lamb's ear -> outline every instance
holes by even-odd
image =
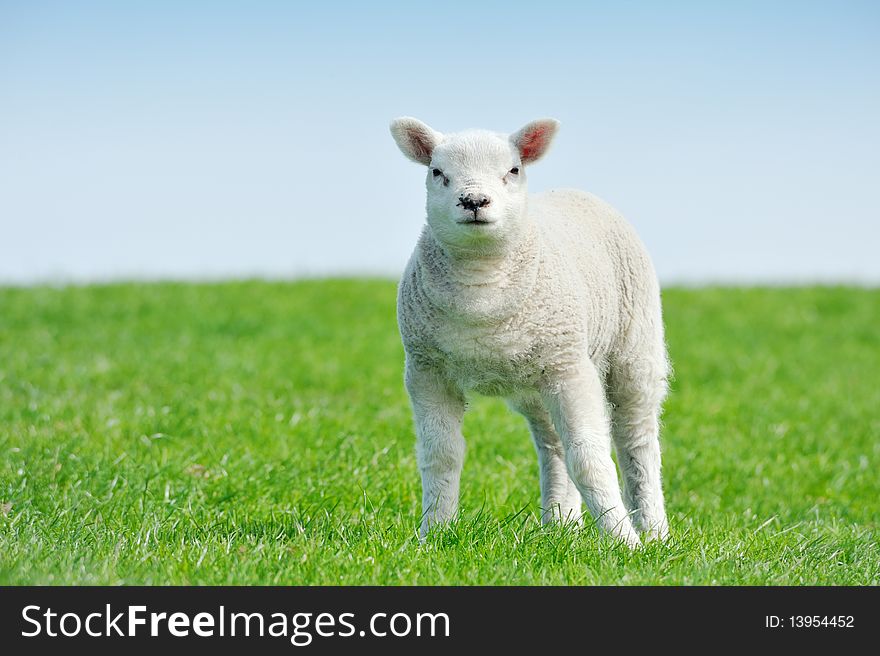
[[[546,153],[559,127],[559,121],[551,118],[546,118],[531,122],[515,133],[510,136],[510,140],[518,150],[522,161],[525,164],[537,161]]]
[[[430,165],[432,153],[435,147],[443,139],[442,134],[435,131],[427,125],[412,117],[402,117],[391,121],[390,128],[393,137],[403,154],[415,162],[426,165]]]

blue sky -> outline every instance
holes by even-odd
[[[880,11],[878,3],[570,3],[538,2],[300,3],[287,2],[13,3],[0,1],[0,281],[325,275],[400,272],[424,220],[423,171],[399,154],[386,129],[392,116],[415,115],[442,132],[477,126],[511,132],[533,118],[552,115],[563,122],[552,152],[529,171],[531,190],[573,186],[595,192],[619,208],[638,228],[665,283],[741,282],[880,281]]]

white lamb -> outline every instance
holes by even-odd
[[[406,355],[405,383],[413,406],[423,490],[422,538],[435,525],[456,515],[465,444],[461,429],[468,391],[505,397],[509,405],[526,418],[538,453],[543,521],[580,521],[582,499],[600,527],[633,548],[641,543],[634,526],[649,539],[667,537],[668,529],[660,475],[659,414],[667,389],[668,364],[663,332],[659,285],[648,254],[632,228],[614,209],[594,196],[569,189],[527,196],[526,167],[543,156],[559,126],[555,119],[536,120],[511,136],[476,130],[444,135],[408,116],[391,122],[391,133],[404,155],[427,167],[427,222],[399,285],[398,320]],[[622,497],[611,452],[612,437],[625,483]]]

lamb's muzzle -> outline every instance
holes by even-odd
[[[459,201],[458,205],[469,211],[475,211],[488,205],[489,205],[491,201],[487,196],[480,194],[468,194],[459,196]]]

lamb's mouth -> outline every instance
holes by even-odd
[[[467,225],[489,225],[495,222],[480,218],[474,217],[472,218],[468,218],[462,219],[457,221],[458,224]]]

